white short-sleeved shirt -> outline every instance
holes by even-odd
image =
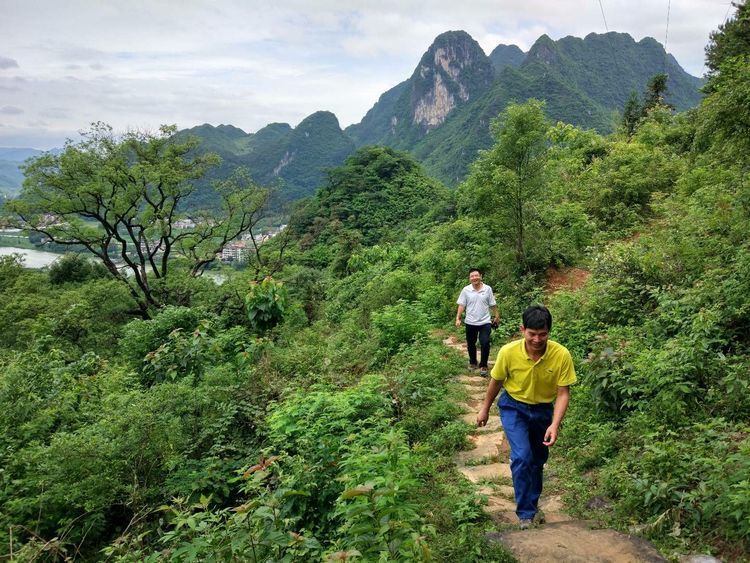
[[[497,305],[490,285],[483,284],[479,290],[475,290],[471,284],[463,288],[457,301],[457,305],[463,305],[466,313],[464,323],[470,325],[482,325],[490,323],[491,319],[490,314],[490,307]]]

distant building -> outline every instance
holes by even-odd
[[[42,227],[61,226],[65,224],[57,215],[50,213],[45,213],[39,222],[39,226]]]
[[[249,249],[246,241],[241,240],[228,243],[222,250],[221,255],[221,260],[225,262],[234,262],[243,263],[247,262],[249,251]]]
[[[181,219],[174,222],[174,227],[178,229],[192,229],[196,227],[196,223],[190,218],[184,218],[186,219]]]

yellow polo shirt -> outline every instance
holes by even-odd
[[[528,356],[524,343],[524,338],[504,345],[499,351],[496,362],[491,372],[491,377],[501,382],[508,393],[518,401],[529,404],[550,403],[556,399],[558,387],[571,385],[577,380],[570,352],[563,346],[549,339],[545,354],[535,362]]]

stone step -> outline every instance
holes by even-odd
[[[502,463],[492,463],[492,464],[473,466],[458,467],[459,471],[468,479],[474,483],[486,480],[491,481],[496,481],[502,479],[511,479],[510,464]]]
[[[491,460],[496,462],[501,452],[501,447],[504,440],[504,434],[501,432],[472,435],[467,438],[476,446],[473,449],[460,452],[455,456],[455,462],[459,465],[466,465],[467,462],[472,461]]]
[[[525,530],[514,530],[501,533],[492,532],[485,535],[488,539],[502,543],[509,549],[520,563],[558,562],[563,563],[634,563],[638,562],[649,563],[659,563],[667,561],[645,540],[609,529],[594,529],[591,523],[584,521],[567,521],[547,524]]]
[[[501,512],[505,513],[509,513],[515,516],[516,505],[514,501],[500,497],[492,496],[488,498],[487,505],[483,506],[483,510],[488,513],[493,514]]]
[[[477,409],[476,405],[476,401],[472,401],[469,403],[458,403],[457,406],[461,408],[463,413],[475,413]]]
[[[471,426],[476,428],[475,432],[479,434],[492,433],[498,432],[502,430],[500,422],[499,416],[495,415],[491,415],[488,419],[487,424],[483,427],[476,427],[477,410],[467,413],[462,416],[462,420]]]
[[[514,490],[512,486],[506,485],[485,485],[478,488],[477,492],[488,497],[493,496],[499,496],[510,500],[514,500]]]
[[[479,401],[483,403],[486,397],[486,389],[477,389],[476,391],[468,389],[467,390],[470,399]]]
[[[477,375],[461,375],[456,379],[461,383],[467,386],[478,387],[486,388],[488,379]]]
[[[466,412],[478,413],[484,400],[474,399],[469,399],[465,402],[457,404]],[[490,416],[492,417],[499,418],[499,412],[497,406],[493,404],[490,410]]]

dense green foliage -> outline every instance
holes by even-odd
[[[534,270],[534,260],[530,254],[530,240],[539,240],[538,233],[544,229],[539,216],[539,201],[544,199],[546,188],[543,178],[543,170],[547,147],[546,135],[549,125],[543,113],[544,103],[532,99],[523,106],[512,104],[507,108],[502,117],[492,122],[491,127],[496,143],[492,149],[483,152],[474,164],[470,176],[462,187],[460,196],[476,216],[487,210],[487,227],[505,246],[514,248],[516,267],[527,270]]]
[[[515,334],[520,312],[529,302],[544,300],[555,315],[554,337],[573,351],[579,378],[553,459],[571,511],[653,540],[669,556],[701,550],[739,561],[750,553],[750,244],[750,199],[747,121],[749,52],[716,53],[706,99],[693,111],[677,114],[659,100],[609,137],[564,123],[549,124],[540,101],[512,105],[491,124],[495,144],[478,158],[467,181],[454,194],[429,177],[411,157],[384,147],[362,148],[329,174],[323,190],[295,210],[281,271],[260,281],[252,271],[231,272],[224,283],[178,277],[161,288],[167,304],[143,320],[127,287],[72,255],[47,271],[24,270],[19,257],[0,258],[0,322],[13,329],[0,332],[0,554],[20,560],[205,561],[508,561],[510,557],[483,537],[492,527],[472,486],[454,471],[452,455],[465,446],[469,426],[459,421],[461,395],[452,381],[464,363],[429,335],[450,320],[469,267],[481,267],[497,295],[502,324],[493,337],[497,343]],[[572,267],[587,281],[562,292],[543,287],[553,273]]]
[[[183,205],[195,188],[194,181],[204,176],[207,170],[219,161],[216,155],[187,156],[196,145],[195,138],[180,142],[174,139],[175,127],[163,126],[158,134],[131,132],[119,137],[106,124],[96,123],[78,144],[69,142],[60,155],[47,153],[27,162],[23,167],[26,177],[21,195],[6,204],[18,226],[43,236],[58,245],[83,247],[99,261],[110,275],[128,289],[144,318],[149,318],[152,310],[168,303],[169,284],[174,280],[175,261],[194,276],[201,274],[228,242],[253,229],[261,220],[269,192],[254,185],[243,170],[239,169],[229,178],[215,184],[220,203],[219,210],[194,211],[189,224],[181,227],[178,220],[185,219]]]
[[[354,266],[348,261],[361,246],[367,247],[378,243],[395,242],[413,231],[418,231],[445,217],[450,210],[450,195],[446,188],[425,175],[417,163],[407,155],[385,147],[365,147],[347,159],[344,165],[329,172],[328,181],[312,199],[304,204],[292,219],[291,229],[300,237],[302,247],[309,250],[308,255],[315,265],[333,265],[334,272],[350,273]]]
[[[487,543],[482,534],[488,522],[469,485],[456,477],[450,456],[464,445],[468,426],[458,422],[451,381],[462,362],[446,358],[442,345],[428,340],[428,328],[443,318],[464,267],[458,267],[450,288],[418,281],[408,273],[431,225],[446,219],[451,207],[448,191],[424,175],[412,159],[388,149],[362,150],[330,175],[331,183],[312,208],[361,233],[362,244],[348,255],[348,272],[338,270],[337,260],[319,262],[314,255],[325,243],[300,230],[281,282],[268,278],[258,284],[249,273],[238,272],[220,286],[192,283],[166,287],[190,306],[165,306],[149,320],[130,320],[134,304],[123,285],[91,275],[76,256],[47,272],[25,271],[15,258],[3,259],[0,269],[4,319],[19,329],[5,338],[0,356],[0,390],[2,449],[1,543],[19,559],[110,558],[114,560],[319,560],[332,557],[368,560],[509,560],[502,550]],[[70,304],[75,334],[57,328]],[[334,219],[327,208],[335,200],[340,203]],[[426,254],[438,252],[435,239]]]

